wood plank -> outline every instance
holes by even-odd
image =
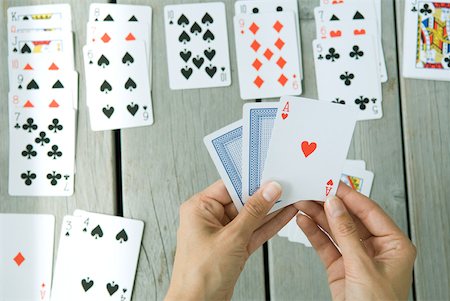
[[[176,245],[176,232],[178,224],[178,207],[183,201],[219,178],[202,140],[205,135],[241,118],[243,102],[238,95],[238,80],[235,68],[236,63],[232,30],[233,2],[226,1],[232,72],[232,87],[223,88],[177,91],[170,91],[168,84],[168,79],[163,16],[163,6],[169,3],[156,0],[119,0],[120,4],[140,4],[151,5],[153,10],[153,97],[155,124],[151,127],[123,130],[121,136],[123,171],[123,194],[124,216],[143,219],[146,223],[143,244],[134,292],[134,300],[161,300],[164,296],[169,284]],[[263,300],[265,296],[262,251],[258,250],[250,259],[240,279],[234,294],[234,300]],[[170,3],[187,3],[197,1],[170,1]]]
[[[0,192],[0,213],[48,213],[56,216],[55,250],[57,250],[60,227],[63,216],[72,213],[76,208],[107,213],[114,213],[116,209],[115,180],[113,136],[111,132],[94,133],[90,130],[85,102],[85,92],[81,45],[85,45],[85,35],[88,10],[89,3],[95,1],[82,1],[74,0],[70,1],[26,0],[2,1],[0,20],[0,37],[2,41],[7,41],[7,28],[6,11],[9,6],[15,6],[70,2],[72,7],[73,27],[75,34],[76,69],[80,72],[79,107],[76,166],[77,172],[75,179],[75,194],[71,197],[42,197],[38,198],[26,197],[12,197],[8,195],[8,160],[9,144],[7,99],[8,95],[8,80],[0,80],[0,91],[2,98],[0,102]],[[6,43],[0,44],[1,79],[8,79],[8,52]]]
[[[383,42],[390,81],[383,85],[383,103],[384,117],[380,120],[359,122],[356,129],[348,158],[362,159],[366,161],[368,169],[374,171],[375,175],[372,197],[390,214],[403,230],[407,231],[406,203],[403,172],[402,142],[397,71],[397,57],[394,31],[388,29],[395,27],[394,19],[393,4],[390,0],[383,0]],[[330,296],[325,271],[318,257],[312,249],[288,242],[285,238],[276,237],[270,241],[270,272],[271,294],[272,300],[329,300]],[[315,25],[313,11],[314,7],[318,5],[318,1],[299,1],[302,39],[303,60],[305,71],[304,92],[303,96],[317,98],[312,49],[311,43],[315,36]]]
[[[421,300],[450,300],[450,259],[449,255],[450,245],[450,203],[447,198],[450,194],[450,186],[445,183],[450,173],[450,103],[449,99],[450,91],[450,84],[445,82],[407,79],[401,78],[401,85],[403,125],[409,206],[412,239],[418,249],[418,256],[415,266],[415,283],[416,299]],[[396,1],[398,46],[400,57],[402,59],[403,51],[404,1]]]

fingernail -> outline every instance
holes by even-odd
[[[346,212],[346,209],[343,204],[341,200],[334,196],[333,196],[326,199],[326,205],[328,208],[328,210],[332,217],[336,217],[340,216]]]
[[[268,202],[272,202],[276,200],[276,198],[278,198],[281,193],[282,190],[281,185],[276,182],[270,182],[264,186],[262,193],[263,198]]]

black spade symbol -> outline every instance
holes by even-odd
[[[109,118],[113,115],[114,111],[114,107],[112,107],[106,106],[108,107],[104,107],[102,110],[102,111],[107,118]]]
[[[30,47],[26,44],[21,48],[21,53],[31,53],[31,51]]]
[[[178,37],[179,42],[185,43],[190,41],[191,40],[188,34],[184,31],[183,31],[179,37],[179,39]]]
[[[187,18],[183,13],[179,18],[177,22],[179,26],[180,25],[183,26],[183,27],[189,24],[189,20]]]
[[[52,87],[53,88],[55,89],[64,88],[63,84],[58,80],[57,80]]]
[[[94,285],[94,281],[93,280],[89,280],[89,278],[85,279],[84,278],[81,282],[81,284],[85,292],[86,292]]]
[[[181,69],[181,72],[183,76],[187,79],[189,79],[193,72],[192,68],[188,68],[187,65],[185,68]]]
[[[147,110],[147,106],[143,106],[143,109],[146,110]]]
[[[130,90],[131,91],[137,87],[136,83],[130,78],[126,81],[126,82],[124,86],[126,90]]]
[[[202,30],[198,23],[197,22],[193,22],[195,23],[191,26],[190,31],[192,33],[196,35],[202,32]]]
[[[205,69],[206,72],[212,79],[213,77],[217,71],[217,67],[213,66],[215,67],[207,66]]]
[[[173,20],[170,20],[169,24],[171,25],[175,24],[173,22]]]
[[[16,47],[15,49],[14,47],[13,52],[17,52],[18,51]]]
[[[100,88],[101,92],[103,92],[107,93],[111,91],[112,89],[111,85],[105,80],[102,84]]]
[[[108,283],[106,286],[108,292],[111,297],[119,288],[119,286],[113,282],[112,283]]]
[[[210,13],[205,13],[205,14],[201,20],[203,24],[207,24],[208,25],[213,23],[214,22],[212,18],[209,14]]]
[[[214,34],[208,29],[203,36],[203,40],[204,40],[209,42],[214,40],[215,38]]]
[[[103,55],[102,54],[100,58],[99,58],[97,63],[98,65],[99,66],[104,68],[110,64],[109,60]]]
[[[259,9],[257,8],[253,8],[252,12],[255,14],[258,14],[259,13]]]
[[[129,22],[138,22],[137,18],[133,15],[129,20]]]
[[[87,232],[87,228],[83,228],[83,232]]]
[[[91,236],[92,236],[96,239],[103,237],[103,232],[100,226],[101,225],[97,225],[91,232]]]
[[[333,14],[331,18],[330,17],[330,21],[339,21],[340,20],[337,16]]]
[[[69,232],[67,232],[66,231],[65,236],[70,236]]]
[[[139,108],[139,105],[131,103],[131,104],[127,106],[127,109],[132,116],[136,116],[135,115],[137,112]],[[116,237],[117,239],[117,236]]]
[[[122,63],[128,65],[128,66],[132,64],[133,62],[134,64],[134,58],[127,52],[126,52],[122,59]]]
[[[23,88],[21,84],[20,86],[19,84],[18,89],[22,89]]]
[[[114,20],[110,14],[108,14],[104,19],[103,21],[114,21]]]
[[[277,12],[282,12],[283,10],[284,9],[280,6],[279,5],[276,9]]]
[[[221,70],[224,72],[226,68],[225,67],[221,67]]]
[[[116,236],[116,240],[120,242],[120,243],[128,241],[128,236],[125,230],[123,228]]]
[[[189,62],[188,61],[190,58],[192,54],[192,52],[187,50],[188,49],[184,49],[184,51],[180,52],[180,56],[185,62]]]
[[[354,16],[353,19],[356,20],[360,20],[365,19],[363,15],[358,11],[357,11]]]
[[[31,80],[29,84],[27,86],[27,90],[35,89],[39,89],[39,87],[35,80],[33,80],[35,79]]]
[[[28,16],[24,16],[22,20],[29,20]]]
[[[203,64],[204,62],[204,58],[202,58],[198,56],[194,58],[193,59],[193,63],[199,70],[200,68]]]
[[[204,51],[205,56],[211,61],[215,55],[216,53],[217,52],[213,49],[208,49]]]

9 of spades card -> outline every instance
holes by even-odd
[[[225,7],[224,3],[218,2],[208,3],[176,5],[171,5],[165,6],[164,11],[165,28],[169,78],[169,85],[172,90],[230,86],[231,82],[231,74],[229,58],[229,51]]]

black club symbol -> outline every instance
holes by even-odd
[[[31,185],[33,180],[36,179],[36,174],[31,172],[32,171],[27,171],[26,173],[22,173],[21,176],[22,179],[25,180],[25,185],[29,186]]]
[[[55,132],[53,133],[57,133],[57,132],[62,130],[63,128],[63,127],[60,123],[59,125],[59,120],[55,118],[55,119],[52,120],[52,125],[51,123],[48,127],[49,130]]]
[[[49,157],[53,157],[54,160],[58,159],[57,158],[57,157],[61,157],[63,152],[59,151],[59,149],[57,145],[53,145],[51,148],[52,150],[47,153]]]
[[[29,132],[30,134],[33,130],[37,130],[38,126],[35,124],[34,125],[34,121],[33,118],[28,118],[26,122],[27,123],[22,126],[22,127],[24,130]]]
[[[431,14],[432,13],[432,9],[430,9],[428,4],[424,4],[424,6],[421,10],[420,8],[420,13],[424,14],[425,15]]]
[[[334,62],[340,58],[340,54],[336,52],[335,48],[331,48],[330,47],[329,52],[325,57],[327,60],[332,60],[330,61]]]
[[[62,177],[61,174],[57,173],[54,171],[51,173],[47,174],[47,179],[49,179],[52,186],[56,186],[58,182],[58,179],[59,181]]]
[[[337,98],[333,101],[332,102],[332,103],[343,104],[347,103],[345,101],[345,100],[338,98]]]
[[[345,72],[345,73],[340,75],[340,79],[344,81],[344,83],[346,86],[350,86],[351,84],[351,82],[355,77],[353,73]]]
[[[369,98],[361,96],[359,98],[355,99],[355,104],[359,105],[359,107],[361,110],[365,110],[367,107],[368,102],[369,104]]]
[[[23,151],[22,150],[22,155],[23,157],[27,157],[27,159],[31,159],[31,157],[35,157],[37,154],[38,153],[34,150],[33,149],[33,145],[29,144],[25,147],[27,148]]]
[[[38,136],[35,140],[36,143],[42,145],[40,146],[44,146],[44,144],[46,144],[50,143],[50,139],[47,137],[46,133],[42,131],[42,132],[39,133],[39,138]]]
[[[356,45],[352,47],[353,51],[349,54],[351,58],[359,59],[360,57],[364,56],[364,52],[361,50],[360,50],[359,46]]]
[[[445,64],[447,64],[447,65],[450,69],[450,55],[448,58],[447,56],[444,60]]]

